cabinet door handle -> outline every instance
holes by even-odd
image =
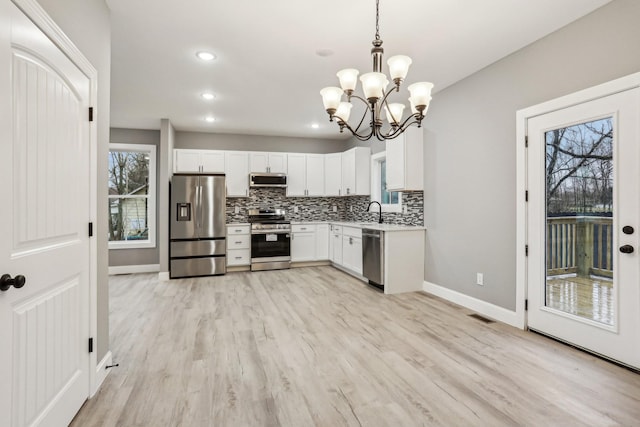
[[[235,244],[240,244],[243,242],[241,241],[236,241]]]
[[[301,228],[302,231],[305,231],[307,229],[305,228]]]
[[[237,256],[236,255],[235,259],[239,260],[243,258],[241,256]]]

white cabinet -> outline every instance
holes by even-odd
[[[341,195],[370,195],[370,161],[371,151],[369,147],[356,147],[342,153],[342,174]]]
[[[329,224],[316,224],[316,260],[329,260]]]
[[[227,197],[248,197],[249,193],[249,156],[247,152],[237,151],[229,151],[225,153],[225,167],[227,191]]]
[[[287,154],[285,153],[252,152],[250,154],[250,172],[273,173],[287,173]]]
[[[250,265],[250,248],[251,246],[250,225],[227,225],[227,266],[243,266]]]
[[[386,178],[387,190],[392,191],[396,191],[423,190],[423,129],[411,125],[403,134],[392,140],[386,142]]]
[[[297,224],[292,225],[291,244],[291,262],[316,261],[316,226],[312,224]]]
[[[287,157],[287,168],[288,172],[287,193],[288,196],[324,196],[324,155],[320,154],[297,154],[290,153]]]
[[[342,265],[343,259],[343,240],[342,227],[340,226],[332,225],[330,232],[330,242],[329,247],[330,254],[330,259],[334,264]]]
[[[214,150],[202,150],[176,149],[174,152],[174,173],[190,173],[194,172],[215,173],[225,173],[225,152]]]
[[[333,153],[324,155],[324,191],[325,196],[340,196],[342,192],[342,153]]]
[[[343,232],[342,265],[346,268],[360,275],[362,274],[362,246],[361,229],[348,227],[343,227]]]

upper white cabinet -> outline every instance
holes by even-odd
[[[356,147],[342,153],[342,174],[341,195],[370,195],[370,163],[371,151],[369,147]]]
[[[250,154],[250,172],[267,173],[287,173],[287,154],[285,153],[252,152]]]
[[[324,188],[326,196],[340,196],[342,192],[342,153],[333,153],[324,155]]]
[[[287,193],[288,196],[324,196],[324,155],[320,154],[297,154],[290,153],[288,156],[288,163],[287,168],[288,172]]]
[[[423,129],[411,125],[403,134],[392,140],[386,142],[386,178],[387,190],[392,191],[412,191],[423,190]]]
[[[174,152],[174,173],[190,173],[194,172],[207,173],[225,173],[225,155],[224,151],[206,150],[176,149]]]
[[[247,197],[249,194],[249,153],[241,151],[227,151],[225,154],[225,167],[227,191],[227,197]]]

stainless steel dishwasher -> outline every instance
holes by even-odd
[[[380,289],[384,289],[384,231],[377,230],[362,228],[362,245],[363,267],[363,276],[368,279],[370,285],[372,285]]]

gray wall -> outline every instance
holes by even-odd
[[[104,0],[38,0],[39,3],[98,71],[98,98],[96,107],[96,120],[98,139],[98,158],[97,183],[107,183],[107,166],[109,134],[111,41],[110,12]],[[107,200],[107,185],[97,185],[97,220],[95,237],[97,241],[97,270],[98,282],[97,297],[98,301],[97,314],[97,326],[96,349],[99,362],[109,350],[108,265],[108,254],[107,237],[108,233],[107,220],[108,207]]]
[[[333,140],[309,138],[300,138],[273,136],[240,135],[234,134],[218,134],[176,131],[175,148],[234,150],[243,151],[262,151],[285,152],[308,153],[327,153],[340,152],[346,150],[346,140]]]
[[[159,203],[156,203],[156,244],[155,248],[128,249],[109,249],[109,266],[147,265],[151,265],[159,264],[159,252],[158,245],[160,237],[159,234],[159,225],[160,221],[159,210]],[[160,183],[160,154],[158,148],[160,144],[160,131],[154,130],[142,130],[130,129],[112,128],[110,131],[110,143],[137,144],[156,145],[156,157],[157,161],[156,174],[156,182]],[[158,196],[160,186],[156,184],[156,201]]]
[[[638,53],[640,0],[616,0],[602,8],[492,65],[462,81],[435,94],[425,124],[425,223],[427,230],[425,280],[508,309],[515,310],[516,258],[516,143],[516,110],[530,106],[629,74],[640,71],[640,57]],[[475,285],[477,271],[484,273],[484,287]]]

